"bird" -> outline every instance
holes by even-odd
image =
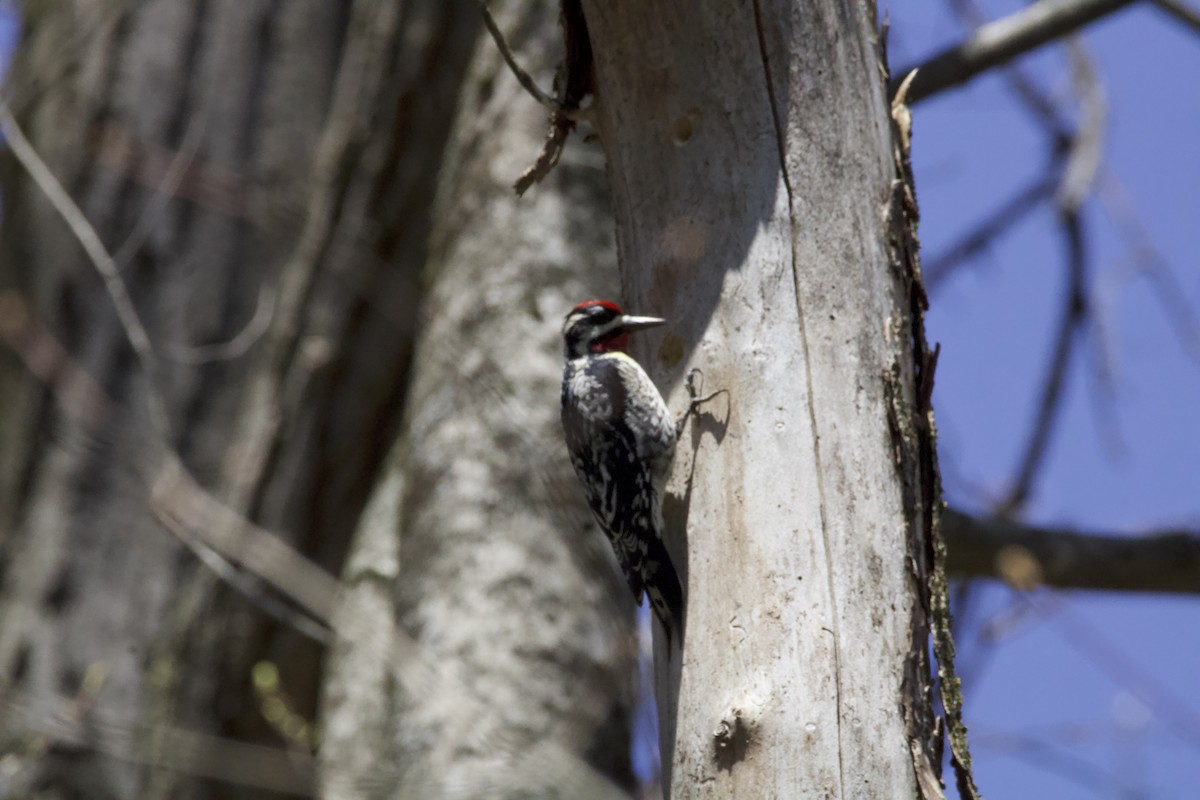
[[[666,323],[663,318],[626,315],[616,303],[590,299],[575,306],[565,317],[562,329],[565,360],[561,400],[561,419],[570,460],[585,492],[592,514],[609,540],[635,601],[640,604],[643,592],[666,633],[668,653],[673,637],[682,642],[683,598],[679,577],[663,541],[662,501],[684,415],[677,427],[661,394],[640,364],[626,353],[632,333]]]

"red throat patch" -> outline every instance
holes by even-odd
[[[619,352],[627,352],[630,340],[630,332],[621,328],[619,328],[591,343],[590,349],[594,353]]]

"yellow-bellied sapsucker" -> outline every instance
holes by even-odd
[[[579,304],[566,316],[563,327],[566,360],[562,389],[562,423],[572,464],[585,490],[593,514],[610,541],[627,582],[638,603],[644,590],[655,613],[665,628],[669,649],[672,636],[680,633],[683,620],[681,584],[662,539],[661,501],[674,454],[678,430],[662,397],[642,367],[626,353],[631,331],[663,324],[663,318],[627,316],[612,302],[593,300]]]

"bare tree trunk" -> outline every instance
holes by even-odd
[[[900,185],[871,5],[852,2],[595,2],[583,2],[595,56],[596,118],[613,185],[623,286],[633,309],[670,319],[665,337],[647,346],[644,360],[682,409],[681,377],[693,366],[704,371],[704,390],[728,389],[681,440],[673,490],[684,499],[668,544],[687,569],[687,626],[683,655],[659,684],[665,754],[674,749],[671,797],[911,797],[918,794],[916,770],[930,732],[922,579],[934,474],[923,468],[911,430],[917,399],[912,285],[895,231],[909,229],[893,185]]]
[[[161,722],[279,743],[281,735],[263,719],[248,676],[257,661],[282,663],[282,695],[301,718],[314,710],[321,650],[225,587],[152,518],[146,484],[160,468],[165,447],[177,449],[191,471],[244,515],[279,531],[325,567],[336,570],[396,420],[410,359],[418,272],[425,259],[433,184],[458,88],[479,25],[473,4],[433,2],[280,3],[267,0],[161,0],[143,3],[28,3],[8,99],[36,147],[113,251],[155,347],[157,369],[137,362],[97,275],[38,190],[6,155],[0,284],[5,309],[7,349],[0,351],[0,578],[0,671],[9,702],[34,713],[7,716],[5,752],[27,752],[28,737],[64,697],[90,710],[77,741],[49,747],[22,763],[22,777],[50,797],[196,796],[214,789],[171,773],[148,773],[139,763]],[[154,429],[147,413],[152,393],[163,397],[169,430]],[[95,379],[99,401],[84,410],[70,400]]]
[[[536,157],[545,134],[546,115],[513,80],[492,41],[485,36],[465,86],[438,196],[434,250],[427,276],[433,285],[425,308],[403,434],[356,541],[338,625],[340,636],[326,686],[322,784],[330,797],[592,797],[590,766],[619,786],[630,787],[629,749],[635,652],[632,607],[605,539],[595,530],[566,457],[558,422],[562,316],[579,300],[616,290],[615,244],[599,148],[575,143],[549,179],[518,200],[511,183]],[[500,22],[524,64],[547,86],[563,49],[555,7],[543,2],[506,3]],[[420,659],[431,659],[442,677],[434,691],[419,689]],[[381,764],[397,766],[382,782],[376,777]],[[404,632],[398,646],[392,637],[397,618]],[[389,588],[398,597],[398,615],[386,598]]]

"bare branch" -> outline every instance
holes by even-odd
[[[963,84],[985,71],[1013,59],[1130,4],[1131,0],[1042,0],[1013,15],[981,27],[970,39],[931,58],[919,65],[910,65],[894,71],[893,75],[904,76],[913,69],[920,69],[919,74],[909,92],[909,103],[913,104],[949,88]],[[895,92],[898,87],[894,80],[890,91]]]
[[[200,561],[213,572],[216,577],[252,602],[263,613],[287,625],[311,640],[327,646],[333,641],[328,627],[295,610],[266,591],[253,573],[239,569],[181,526],[176,531],[178,536]]]
[[[1021,761],[1030,766],[1069,781],[1089,791],[1094,796],[1103,796],[1117,790],[1136,797],[1140,790],[1129,781],[1129,777],[1125,770],[1110,770],[1076,754],[1070,749],[1061,745],[1063,741],[1077,742],[1084,731],[1070,730],[1071,740],[1064,736],[1053,739],[1035,736],[1022,732],[979,732],[973,727],[972,732],[975,740],[981,748]],[[1090,733],[1096,729],[1088,725],[1085,730]]]
[[[591,118],[591,110],[579,108],[579,103],[591,89],[590,45],[586,41],[586,33],[580,30],[584,25],[581,10],[570,4],[563,4],[561,20],[563,28],[566,57],[556,85],[559,97],[551,97],[541,90],[534,79],[517,61],[506,39],[490,11],[487,0],[478,0],[485,25],[509,69],[528,93],[550,112],[550,127],[542,150],[537,159],[515,182],[514,191],[521,197],[533,185],[541,181],[558,163],[567,137],[579,120]]]
[[[1063,210],[1060,214],[1060,223],[1068,253],[1067,258],[1068,286],[1064,294],[1064,306],[1054,350],[1044,384],[1035,422],[1019,467],[1014,485],[996,510],[1003,515],[1011,515],[1020,510],[1027,500],[1044,460],[1055,421],[1061,408],[1062,392],[1077,330],[1086,317],[1085,275],[1087,269],[1081,218],[1076,210]]]
[[[955,269],[987,248],[994,240],[1007,231],[1028,214],[1036,210],[1039,203],[1052,195],[1059,184],[1058,165],[1053,164],[1049,175],[1041,176],[1020,190],[981,221],[943,253],[930,258],[923,269],[927,286],[932,293],[953,273]]]
[[[143,245],[155,225],[159,223],[170,201],[176,197],[184,179],[194,163],[204,135],[207,119],[205,114],[194,116],[190,121],[178,150],[172,154],[160,181],[156,185],[151,199],[145,204],[131,232],[113,254],[114,261],[123,269]],[[127,133],[121,139],[133,140],[133,135]],[[126,168],[125,172],[134,172]],[[110,137],[109,141],[118,138]]]
[[[1058,145],[1065,146],[1070,136],[1068,123],[1060,113],[1059,103],[1049,96],[1019,64],[1010,62],[1002,67],[1001,71],[1011,89],[1025,107],[1054,140]],[[948,4],[962,21],[969,26],[973,33],[988,23],[987,17],[974,0],[948,0]]]
[[[182,538],[201,541],[225,559],[241,564],[271,586],[284,593],[320,622],[331,626],[338,580],[288,545],[280,536],[245,519],[201,488],[172,456],[168,456],[167,463],[152,484],[151,507],[159,521]],[[488,743],[511,758],[478,776],[479,786],[464,796],[490,796],[497,786],[517,785],[532,776],[550,785],[569,787],[568,796],[617,800],[625,795],[603,775],[553,740],[528,750],[515,737]],[[422,645],[400,628],[393,629],[392,669],[397,685],[412,696],[437,694],[464,698],[465,713],[476,715],[495,713],[484,697],[460,675],[434,659]],[[376,632],[365,627],[373,623],[352,619],[334,629],[333,635],[347,642],[364,641]],[[439,776],[417,773],[383,779],[382,786],[421,786],[427,780],[434,787]],[[413,791],[413,796],[430,796],[430,791]]]
[[[325,624],[331,619],[338,584],[336,578],[297,551],[279,536],[252,523],[198,485],[175,454],[167,452],[161,466],[152,471],[150,507],[156,518],[168,529],[184,540],[198,540],[225,559],[241,565],[272,586],[286,594],[314,618]]]
[[[250,521],[198,484],[174,451],[160,445],[161,453],[150,463],[137,466],[150,485],[149,509],[164,526],[195,551],[203,562],[263,610],[317,640],[330,639],[325,627],[334,628],[332,636],[345,641],[364,641],[376,632],[361,627],[372,623],[353,619],[334,627],[332,616],[339,584],[335,577],[294,549],[279,535]],[[76,422],[94,428],[114,403],[35,320],[18,292],[0,292],[0,338],[9,343],[36,376],[48,381],[62,410]],[[497,744],[512,759],[477,777],[482,788],[466,796],[491,796],[497,786],[518,785],[529,776],[538,776],[549,785],[574,787],[569,796],[619,798],[624,796],[601,774],[553,741],[528,751],[515,739]],[[397,627],[393,632],[394,651],[387,653],[398,686],[412,694],[440,693],[466,699],[467,714],[489,714],[491,707],[476,689],[432,658],[421,644]],[[240,743],[211,741],[182,729],[155,727],[146,750],[138,750],[138,740],[113,755],[195,774],[210,775],[210,753],[233,758]],[[437,775],[399,775],[381,771],[377,780],[382,787],[437,781]],[[292,612],[249,581],[260,581],[287,597],[307,614]],[[160,745],[169,733],[170,738],[173,761],[162,762]],[[71,729],[46,731],[57,740],[74,741]],[[98,747],[121,739],[111,735],[81,744]],[[214,777],[260,785],[238,773]],[[11,695],[0,696],[0,711],[5,711]],[[100,723],[88,713],[87,726]],[[413,796],[430,796],[431,790]]]
[[[1072,70],[1073,87],[1078,98],[1081,118],[1069,142],[1069,154],[1057,197],[1060,207],[1071,212],[1077,211],[1090,193],[1101,164],[1103,139],[1107,118],[1107,106],[1103,90],[1087,52],[1075,36],[1066,43]]]
[[[1090,664],[1113,680],[1116,685],[1125,687],[1172,731],[1184,743],[1193,747],[1200,745],[1200,716],[1193,708],[1189,697],[1175,691],[1142,664],[1139,659],[1130,656],[1130,651],[1126,642],[1117,643],[1106,632],[1052,593],[1044,590],[1026,593],[1026,598],[1045,619],[1055,627],[1061,638],[1087,658]]]
[[[1061,231],[1065,240],[1068,283],[1064,298],[1064,310],[1055,347],[1043,391],[1037,417],[1012,489],[998,510],[1002,514],[1014,514],[1027,499],[1045,457],[1055,421],[1061,407],[1065,381],[1076,333],[1088,316],[1086,285],[1088,257],[1080,208],[1090,191],[1098,169],[1106,112],[1103,95],[1085,52],[1078,43],[1072,43],[1070,50],[1076,91],[1080,99],[1082,118],[1075,135],[1070,139],[1070,149],[1057,195]]]
[[[127,720],[93,708],[87,700],[58,695],[31,695],[13,689],[0,696],[0,714],[10,728],[43,738],[51,745],[95,749],[119,759],[258,789],[310,797],[314,795],[313,759],[308,753],[224,738],[165,724],[131,725]]]
[[[107,251],[95,229],[30,143],[6,103],[0,99],[0,127],[7,138],[12,153],[27,171],[75,236],[102,279],[126,336],[146,374],[147,384],[146,396],[155,430],[166,440],[170,440],[170,424],[165,402],[156,387],[158,360],[148,333],[142,323],[116,263]]]
[[[1154,238],[1140,218],[1119,179],[1109,171],[1101,175],[1099,196],[1118,230],[1126,240],[1134,261],[1132,273],[1147,280],[1168,317],[1181,347],[1196,362],[1200,363],[1200,318],[1187,301],[1187,293],[1155,243]]]
[[[49,390],[67,417],[78,425],[87,436],[96,436],[104,427],[113,414],[113,402],[100,384],[84,369],[36,316],[23,295],[14,289],[0,290],[0,340],[7,344],[35,378],[41,381]]]
[[[1182,0],[1152,0],[1153,4],[1174,17],[1178,21],[1191,28],[1196,32],[1200,34],[1200,9],[1195,9]]]
[[[163,342],[161,348],[164,356],[175,362],[190,365],[199,365],[219,361],[238,359],[247,354],[250,350],[268,331],[276,304],[277,292],[271,286],[261,285],[259,291],[255,313],[242,329],[233,336],[225,341],[199,345],[190,345],[178,342]]]
[[[987,577],[1004,580],[1022,587],[1039,584],[1070,589],[1200,594],[1200,532],[1173,529],[1137,537],[1037,527],[998,517],[982,518],[947,509],[942,516],[947,543],[949,571],[958,577],[972,578]]]
[[[524,89],[536,100],[548,110],[553,113],[567,115],[575,111],[542,91],[529,73],[520,66],[500,29],[490,11],[487,0],[478,0],[485,25],[510,70]]]

